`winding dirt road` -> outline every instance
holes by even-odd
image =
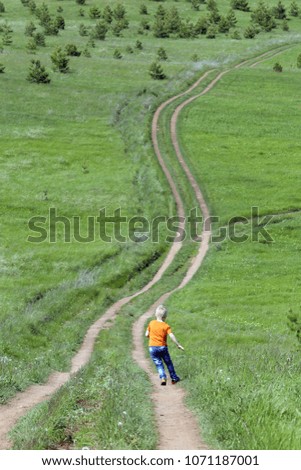
[[[199,435],[199,427],[195,418],[184,404],[185,395],[183,389],[179,385],[174,386],[160,387],[149,360],[144,355],[144,325],[148,318],[153,315],[155,307],[166,300],[172,293],[184,287],[190,280],[200,267],[208,249],[211,232],[209,227],[203,226],[202,238],[197,255],[193,258],[185,277],[177,288],[165,294],[152,305],[148,311],[144,313],[134,325],[133,330],[134,339],[133,357],[142,368],[148,373],[153,384],[153,394],[154,406],[160,434],[159,449],[203,449],[207,447]],[[5,405],[0,406],[1,421],[0,426],[0,450],[9,449],[11,445],[8,434],[17,421],[30,409],[36,405],[48,399],[74,374],[89,361],[95,342],[100,330],[110,327],[121,307],[128,303],[133,299],[147,291],[160,280],[162,276],[173,261],[182,246],[182,242],[174,242],[171,247],[162,265],[151,281],[139,291],[114,303],[89,329],[79,350],[72,360],[70,371],[65,373],[54,372],[49,377],[46,383],[41,385],[34,385],[19,393]],[[176,130],[178,117],[183,108],[196,99],[209,92],[224,75],[235,68],[220,73],[202,92],[186,100],[176,108],[171,120],[171,133],[172,141],[176,155],[194,191],[204,219],[210,218],[209,210],[197,182],[188,167],[181,153]],[[204,73],[187,91],[168,100],[159,107],[154,116],[152,126],[152,136],[154,148],[158,159],[171,188],[177,207],[177,214],[180,220],[184,219],[185,213],[183,202],[162,155],[158,144],[159,119],[163,110],[174,101],[190,93],[204,81],[212,71]],[[234,67],[237,68],[247,64],[254,59],[250,59]],[[268,56],[269,52],[260,55],[257,59]]]

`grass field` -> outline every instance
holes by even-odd
[[[140,0],[124,1],[130,25],[119,38],[109,32],[105,41],[95,41],[94,48],[77,32],[81,23],[89,28],[96,23],[88,15],[89,8],[96,3],[102,9],[107,2],[88,2],[81,17],[75,0],[47,2],[52,15],[62,6],[66,25],[58,36],[46,36],[46,47],[39,47],[34,55],[26,49],[25,25],[32,20],[38,25],[38,21],[19,0],[10,0],[0,18],[0,25],[7,21],[13,30],[12,44],[3,48],[0,61],[5,66],[0,91],[1,232],[0,241],[1,322],[0,341],[1,374],[0,401],[4,402],[17,391],[31,383],[45,380],[51,370],[66,370],[88,327],[114,300],[144,285],[158,268],[168,247],[163,228],[159,244],[133,242],[108,244],[97,239],[88,243],[65,243],[62,224],[58,224],[57,243],[28,243],[28,220],[35,216],[48,217],[50,207],[56,208],[58,216],[80,217],[82,237],[87,233],[87,216],[96,217],[104,206],[110,215],[118,207],[128,217],[142,214],[150,220],[156,216],[174,214],[175,208],[168,188],[151,149],[149,127],[152,111],[165,98],[181,90],[207,67],[223,67],[281,44],[298,42],[301,18],[290,18],[288,33],[279,28],[268,33],[261,33],[251,40],[243,39],[243,32],[250,20],[250,13],[236,12],[241,41],[219,33],[215,39],[154,39],[152,32],[138,35]],[[212,368],[206,367],[206,373],[214,375],[217,367],[225,370],[232,367],[237,353],[242,355],[241,369],[236,371],[235,383],[241,383],[248,367],[246,347],[234,350],[230,339],[225,339],[225,365],[216,365],[215,354],[220,358],[220,336],[210,338],[212,323],[208,320],[200,351],[194,338],[185,333],[182,341],[191,344],[191,353],[200,359],[196,364],[198,372],[192,379],[185,373],[191,404],[205,420],[208,440],[218,446],[256,448],[260,446],[297,447],[298,437],[287,437],[292,429],[288,422],[293,409],[293,386],[284,415],[283,433],[273,442],[270,435],[262,435],[270,415],[271,435],[278,418],[271,402],[265,401],[277,371],[276,357],[287,357],[296,342],[286,326],[286,313],[297,300],[296,283],[298,269],[297,256],[289,255],[297,246],[298,214],[280,219],[271,230],[273,237],[281,236],[281,243],[271,245],[246,243],[239,246],[226,242],[219,251],[213,246],[204,268],[193,283],[168,303],[179,312],[175,325],[181,330],[182,312],[214,309],[214,320],[223,338],[229,329],[235,331],[236,343],[241,343],[240,315],[247,317],[251,305],[256,320],[251,340],[246,333],[246,341],[258,352],[258,373],[261,378],[260,359],[274,354],[273,343],[277,339],[277,353],[263,382],[262,396],[250,411],[254,426],[260,426],[254,417],[263,406],[262,428],[249,431],[260,438],[248,439],[247,427],[236,426],[238,411],[230,411],[236,394],[218,394],[217,384],[203,374],[204,361],[213,356]],[[220,216],[222,225],[236,215],[250,216],[250,206],[258,206],[262,214],[300,209],[298,190],[299,162],[298,125],[299,119],[298,88],[300,72],[296,67],[297,46],[251,70],[232,72],[207,96],[184,112],[179,132],[186,155],[205,192],[213,214]],[[88,384],[87,392],[95,407],[95,383],[109,381],[111,369],[95,371],[104,358],[118,370],[117,375],[123,381],[124,373],[121,355],[130,360],[129,331],[133,319],[130,315],[128,321],[120,321],[123,350],[105,353],[106,343],[101,344],[93,366],[82,372]],[[76,423],[76,444],[107,448],[154,448],[156,437],[147,440],[148,426],[138,439],[109,439],[110,432],[88,439],[89,430]],[[69,74],[53,72],[50,56],[56,46],[74,43],[80,49],[88,48],[91,57],[71,57]],[[66,422],[58,424],[61,434],[45,433],[44,441],[30,435],[31,424],[26,424],[26,440],[16,446],[55,446],[65,440]],[[50,85],[35,85],[26,80],[30,59],[39,59],[45,65],[51,79]],[[162,64],[169,79],[162,82],[152,81],[147,71],[161,45],[166,49],[168,60]],[[183,18],[195,21],[207,12],[204,4],[196,13],[185,0],[176,3]],[[216,406],[224,404],[226,418],[233,415],[232,429],[236,436],[228,434],[221,415],[207,403],[216,396]],[[151,423],[151,409],[143,400],[146,378],[142,375],[135,394]],[[245,310],[226,315],[230,306],[244,304],[250,295],[253,299]],[[115,405],[112,397],[112,406],[99,408],[99,423],[103,422]],[[58,416],[67,398],[64,390],[55,400]],[[285,367],[275,399],[288,387]],[[187,206],[194,203],[185,182],[180,179]],[[147,2],[150,23],[158,7],[157,2]],[[143,411],[136,410],[128,426],[134,429]],[[278,75],[271,70],[276,60],[282,63],[285,72]],[[204,328],[204,322],[195,316],[189,329]],[[71,385],[76,400],[83,392],[76,380]],[[229,1],[219,1],[220,12],[224,14],[229,10]],[[298,365],[294,361],[286,363],[291,374],[297,374]],[[252,381],[250,375],[245,397],[250,403]],[[117,47],[123,56],[120,61],[112,57]],[[195,291],[204,293],[207,303],[203,303]],[[170,9],[175,3],[167,0],[163,6]],[[143,50],[135,48],[137,39],[142,42]],[[249,280],[257,282],[249,294]],[[186,246],[186,257],[196,248]],[[125,408],[130,407],[125,386]],[[184,255],[179,262],[181,269],[186,265]],[[129,374],[137,374],[137,370],[129,365]],[[228,305],[221,301],[232,293]],[[275,312],[272,321],[266,312]],[[170,159],[169,166],[179,173]],[[261,333],[263,317],[266,331]],[[88,412],[83,405],[83,420]],[[293,415],[298,425],[298,411]],[[247,267],[246,279],[241,273]],[[275,336],[269,337],[271,326]],[[260,287],[262,296],[255,295]],[[112,414],[112,424],[118,415]],[[178,272],[175,264],[174,281]],[[262,265],[263,257],[269,264]]]
[[[238,228],[237,236],[247,235],[248,240],[243,243],[235,243],[228,239],[218,244],[213,244],[202,270],[182,292],[175,294],[168,304],[176,317],[175,328],[181,331],[187,351],[182,371],[189,394],[189,403],[200,415],[209,439],[221,448],[300,449],[300,414],[297,397],[300,392],[300,359],[296,338],[289,329],[287,316],[290,310],[299,315],[300,262],[299,257],[300,213],[300,201],[298,194],[300,147],[297,130],[300,119],[300,109],[298,96],[300,73],[296,67],[297,47],[276,57],[285,68],[281,75],[272,71],[276,58],[268,60],[256,68],[232,72],[224,77],[212,92],[184,111],[179,129],[184,150],[195,173],[199,175],[214,215],[220,216],[220,225],[226,224],[231,217],[250,216],[250,206],[259,206],[261,214],[276,214],[266,228],[273,241],[269,243],[260,235],[257,242],[251,241],[251,224]]]

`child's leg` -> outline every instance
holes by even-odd
[[[159,374],[160,379],[166,379],[166,375],[163,362],[162,359],[162,354],[159,350],[163,348],[155,347],[149,347],[149,350],[151,358],[153,361],[156,367]]]
[[[169,354],[168,347],[164,348],[163,357],[163,359],[168,369],[171,379],[175,381],[179,381],[180,380],[175,371],[171,358]]]

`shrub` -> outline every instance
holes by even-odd
[[[76,0],[76,3],[80,5],[85,5],[86,1],[87,0]]]
[[[137,40],[135,44],[135,48],[139,50],[143,50],[143,45],[141,41],[139,40]]]
[[[99,21],[95,26],[92,32],[92,34],[93,38],[101,40],[105,40],[106,35],[108,30],[108,28],[105,22],[103,21]]]
[[[95,6],[92,6],[89,11],[89,17],[92,19],[99,19],[101,16],[101,12],[99,8]]]
[[[164,61],[168,59],[168,57],[166,51],[163,47],[160,47],[158,50],[157,54],[158,60]]]
[[[282,20],[286,18],[286,9],[282,3],[283,2],[279,1],[276,7],[273,8],[273,13],[276,19],[282,19]]]
[[[253,25],[249,25],[245,30],[244,33],[244,37],[247,39],[252,39],[256,36],[257,32],[255,27]]]
[[[162,66],[157,62],[153,62],[150,67],[149,69],[149,73],[152,79],[158,80],[162,80],[166,78],[166,76],[164,73]]]
[[[3,3],[3,2],[0,1],[0,14],[3,13],[5,13],[5,7]]]
[[[178,37],[183,38],[187,38],[185,39],[191,38],[196,36],[195,30],[193,25],[190,20],[186,19],[185,21],[181,21],[180,29],[178,33]]]
[[[113,56],[115,59],[122,59],[122,55],[119,49],[116,48],[114,51]]]
[[[57,36],[59,32],[59,29],[57,25],[55,20],[52,20],[45,24],[44,29],[45,34],[49,36]]]
[[[110,6],[108,5],[104,8],[103,13],[103,19],[104,19],[106,23],[111,24],[113,20],[113,12]]]
[[[245,12],[249,12],[250,10],[247,0],[231,0],[231,5],[233,9],[240,10]]]
[[[254,11],[251,16],[252,20],[254,23],[259,25],[263,30],[268,32],[275,28],[276,28],[276,23],[271,9],[261,1],[260,1],[257,7]]]
[[[76,45],[72,44],[67,44],[65,47],[66,54],[69,56],[79,57],[81,54],[80,50],[79,52]]]
[[[177,34],[180,32],[181,24],[181,18],[178,11],[176,7],[172,7],[166,14],[164,22],[165,20],[166,31],[170,34]]]
[[[0,64],[0,74],[3,74],[5,71],[5,67],[1,62]]]
[[[41,6],[35,9],[35,14],[40,21],[40,25],[44,27],[50,23],[51,21],[51,16],[48,7],[44,2]]]
[[[191,5],[193,10],[198,11],[199,11],[201,3],[204,3],[200,0],[191,0]]]
[[[229,22],[226,17],[221,17],[220,21],[218,25],[218,28],[219,32],[224,33],[228,33],[230,29],[230,25]]]
[[[55,23],[58,29],[64,30],[65,28],[65,22],[64,18],[60,15],[55,18]]]
[[[205,17],[201,17],[197,22],[194,27],[195,34],[198,35],[200,34],[205,35],[207,32],[208,28],[210,24],[208,19]]]
[[[37,8],[36,4],[34,0],[29,0],[28,5],[28,6],[30,13],[35,14]]]
[[[301,53],[300,53],[297,58],[297,67],[300,68],[301,68]]]
[[[282,30],[285,31],[289,31],[289,25],[287,20],[285,20],[287,19],[283,20],[282,25]]]
[[[69,70],[69,60],[66,53],[61,47],[57,47],[51,55],[51,60],[53,64],[53,68],[61,73],[67,73]]]
[[[231,36],[231,39],[240,40],[241,38],[241,36],[238,30],[234,30]]]
[[[33,83],[42,84],[49,84],[50,82],[49,74],[47,72],[44,66],[42,66],[39,60],[32,60],[29,68],[29,72],[27,78],[27,80]]]
[[[134,49],[130,46],[127,46],[126,48],[126,52],[132,54],[134,53]]]
[[[88,36],[88,29],[82,22],[79,27],[79,32],[80,36]]]
[[[209,39],[213,39],[215,38],[217,33],[216,28],[216,26],[214,25],[210,25],[208,28],[206,36]]]
[[[121,4],[119,4],[114,8],[113,12],[113,16],[116,21],[124,19],[126,15],[126,11],[125,7]]]
[[[37,49],[37,45],[33,37],[30,37],[28,41],[26,46],[27,50],[31,53],[35,53],[35,52]]]
[[[91,54],[88,48],[89,47],[85,47],[83,51],[83,56],[89,58],[91,57]]]
[[[33,22],[29,22],[26,26],[25,29],[25,35],[28,36],[32,37],[37,28],[36,27],[34,23]]]
[[[39,32],[38,32],[32,36],[34,40],[36,45],[39,46],[44,47],[46,46],[45,39],[45,35],[43,33]]]
[[[283,68],[280,63],[276,62],[273,67],[273,70],[276,72],[282,72],[283,70]]]
[[[13,40],[12,41],[12,36],[13,30],[7,22],[2,25],[1,24],[2,42],[3,46],[8,46],[12,44]]]
[[[191,60],[194,62],[198,62],[199,60],[199,56],[195,53],[191,56]]]
[[[293,1],[290,6],[290,15],[294,17],[298,17],[299,13],[299,8],[296,2],[294,1]]]
[[[141,4],[139,10],[140,14],[143,15],[147,15],[148,13],[147,6],[145,4]]]
[[[231,28],[236,26],[237,22],[237,19],[235,13],[233,9],[230,9],[227,14],[226,17],[227,20]]]
[[[146,31],[150,30],[150,25],[147,19],[142,19],[144,20],[141,20],[140,24],[140,28],[145,31],[146,29]]]

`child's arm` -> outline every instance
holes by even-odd
[[[145,337],[149,337],[149,330],[147,329],[145,333]]]
[[[179,349],[184,350],[184,349],[177,340],[174,334],[172,333],[170,333],[169,336],[172,340],[177,346]]]

